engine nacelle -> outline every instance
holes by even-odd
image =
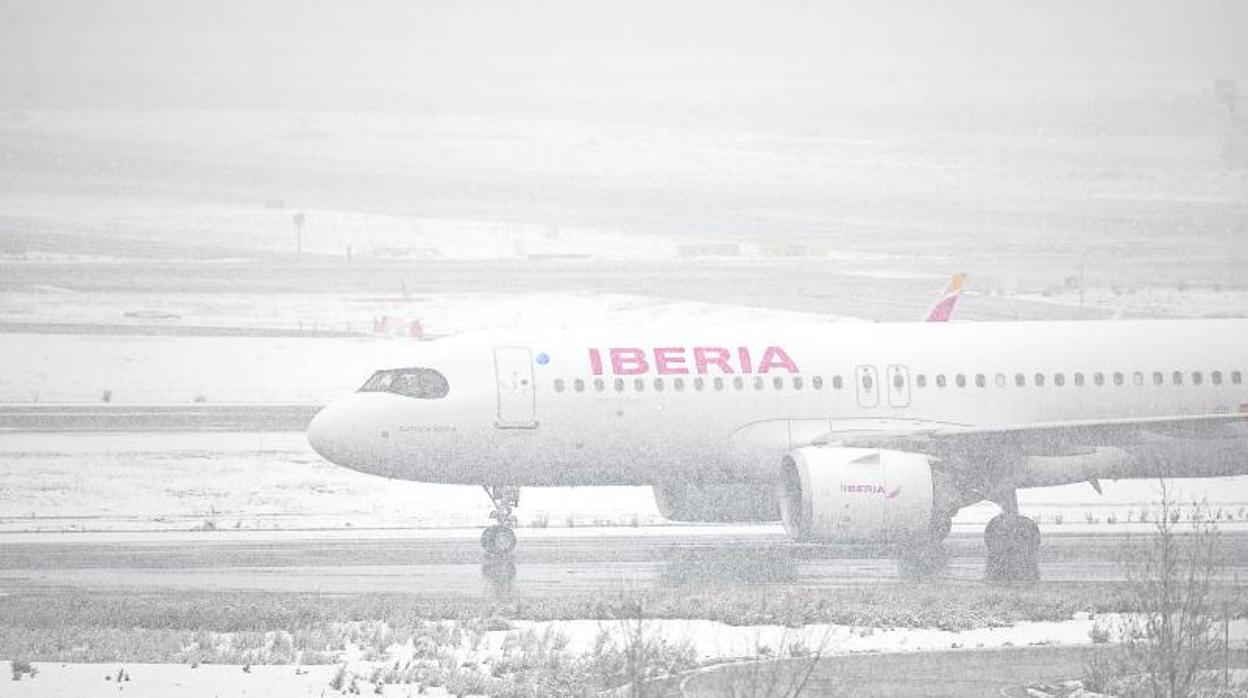
[[[684,522],[753,522],[776,521],[780,519],[779,503],[770,489],[756,484],[723,484],[703,485],[680,483],[669,483],[652,487],[659,512],[668,520]]]
[[[807,447],[791,451],[782,461],[780,506],[786,531],[793,540],[815,542],[884,542],[926,540],[932,536],[935,499],[933,457],[919,453],[879,449],[835,447]]]

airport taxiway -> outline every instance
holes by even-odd
[[[499,591],[501,582],[508,591],[528,594],[591,593],[683,586],[771,585],[812,590],[907,583],[922,575],[975,584],[983,579],[983,544],[979,535],[958,531],[946,541],[944,563],[922,572],[881,549],[854,545],[811,546],[788,543],[779,527],[720,527],[633,529],[522,529],[520,544],[510,562],[485,564],[473,530],[346,532],[219,531],[198,533],[6,534],[0,537],[0,590],[260,591],[350,594],[411,593],[436,597],[485,597]],[[1123,580],[1122,552],[1145,533],[1046,534],[1039,558],[1041,578],[1053,582],[1110,582]],[[1248,578],[1248,531],[1228,531],[1222,535],[1230,565],[1221,573],[1228,578]]]

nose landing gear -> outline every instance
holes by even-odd
[[[481,543],[487,554],[498,556],[507,555],[515,548],[517,540],[514,531],[517,520],[512,511],[519,504],[519,488],[508,486],[483,486],[495,507],[490,516],[496,523],[485,528],[482,534]]]

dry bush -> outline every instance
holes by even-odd
[[[1204,505],[1195,505],[1190,516],[1190,528],[1185,534],[1177,529],[1179,511],[1162,480],[1160,510],[1153,533],[1145,544],[1134,549],[1123,563],[1136,610],[1123,624],[1122,673],[1130,678],[1122,687],[1131,694],[1170,698],[1197,695],[1211,690],[1214,675],[1211,671],[1223,655],[1222,620],[1213,601],[1214,577],[1226,564],[1216,523]]]

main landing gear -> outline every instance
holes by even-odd
[[[485,491],[493,503],[494,509],[489,516],[498,523],[486,527],[482,533],[481,544],[487,554],[494,556],[503,556],[509,554],[516,546],[516,536],[514,530],[517,520],[512,511],[519,504],[519,488],[508,486],[484,486]]]
[[[1040,543],[1040,532],[1036,523],[1032,519],[1018,515],[1017,495],[1012,491],[999,502],[1003,511],[989,522],[984,533],[987,552],[986,563],[986,578],[995,581],[1032,581],[1040,578],[1036,558]]]

